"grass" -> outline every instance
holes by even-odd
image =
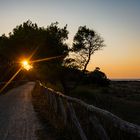
[[[126,100],[135,101],[140,103],[140,94],[135,94],[137,95],[130,95],[125,98]]]
[[[118,86],[116,91],[116,85],[115,87],[114,85],[115,89],[111,87],[99,87],[92,85],[84,86],[86,85],[81,85],[74,90],[70,92],[69,91],[69,96],[71,96],[82,99],[83,100],[89,104],[105,109],[125,120],[140,125],[140,101],[135,99],[140,95],[133,92],[128,91],[131,93],[124,92],[123,94],[124,88],[119,90]],[[36,87],[32,94],[33,98],[33,105],[36,112],[44,127],[44,129],[38,131],[38,134],[41,140],[47,139],[46,134],[50,136],[55,138],[57,140],[80,140],[79,136],[77,135],[77,131],[75,131],[75,128],[69,120],[68,124],[70,124],[65,127],[63,127],[63,123],[61,121],[61,116],[55,116],[53,110],[51,110],[47,103],[47,97],[41,89],[37,88]],[[93,132],[96,131],[89,127],[87,127],[88,123],[87,119],[88,115],[83,109],[76,105],[74,105],[76,112],[81,124],[85,130],[86,134],[89,134],[90,138],[88,139],[93,139],[97,140],[96,135],[94,138]],[[137,139],[132,136],[127,135],[121,132],[114,128],[112,128],[111,124],[107,124],[107,128],[105,127],[108,133],[111,135],[111,139],[115,140],[122,139],[129,139],[127,140],[133,139]],[[55,84],[55,85],[51,84],[47,84],[52,88],[56,88],[54,89],[59,90],[60,87]],[[113,90],[115,91],[113,95]],[[112,130],[107,130],[109,128]]]
[[[48,106],[47,97],[44,93],[39,87],[35,87],[35,88],[32,93],[32,101],[34,108],[34,109],[37,113],[37,115],[41,123],[42,123],[43,129],[37,131],[37,134],[39,138],[39,140],[42,140],[49,139],[48,137],[52,138],[50,139],[60,140],[72,140],[71,136],[72,134],[73,133],[61,125],[64,124],[60,121],[59,116],[55,116],[55,114],[53,114],[51,109]],[[53,118],[56,117],[55,119]],[[67,133],[70,132],[69,134]]]
[[[55,129],[54,128],[49,122],[47,118],[48,113],[47,110],[47,98],[44,93],[43,95],[41,91],[40,89],[41,88],[39,88],[35,86],[34,90],[32,92],[32,102],[34,109],[37,113],[37,115],[39,119],[42,124],[43,128],[39,130],[38,129],[36,133],[37,135],[39,140],[44,140],[49,138],[47,137],[55,137],[55,131],[54,131]]]
[[[140,125],[140,94],[135,95],[135,94],[124,96],[122,95],[121,97],[116,95],[110,94],[110,90],[113,90],[109,88],[96,87],[88,86],[79,86],[77,89],[71,92],[70,93],[69,95],[74,97],[79,98],[90,104],[92,104],[103,109],[105,109],[111,112],[125,120],[136,124]],[[118,94],[120,94],[119,92]]]

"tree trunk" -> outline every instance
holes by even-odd
[[[83,71],[83,73],[84,75],[88,64],[90,60],[90,56],[89,56],[87,61],[85,65]]]

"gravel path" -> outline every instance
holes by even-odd
[[[35,84],[34,82],[28,82],[28,83],[17,88],[13,89],[4,95],[1,95],[0,98],[0,140],[37,140],[36,131],[41,128],[41,125],[40,125],[38,120],[37,120],[35,112],[34,112],[31,100],[31,92]]]

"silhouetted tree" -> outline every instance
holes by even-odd
[[[8,59],[11,63],[19,61],[20,58],[28,57],[27,58],[33,54],[32,59],[39,59],[49,57],[60,56],[64,56],[60,58],[52,60],[48,62],[42,62],[35,65],[38,65],[38,73],[45,75],[45,74],[48,75],[54,73],[55,76],[56,74],[57,68],[58,68],[62,65],[63,59],[67,56],[68,52],[68,47],[66,43],[65,42],[68,38],[68,36],[67,25],[62,28],[58,27],[58,22],[53,23],[46,28],[40,27],[38,27],[36,23],[33,23],[29,20],[20,25],[13,29],[13,30],[9,35],[9,36],[2,35],[0,38],[0,55],[1,55]]]
[[[104,43],[103,43],[104,41],[96,32],[90,29],[85,26],[80,26],[75,36],[74,37],[72,50],[76,55],[77,59],[76,57],[76,62],[78,63],[80,68],[82,69],[83,73],[85,73],[88,63],[89,64],[91,57],[92,54],[94,54],[94,52],[102,48],[103,46],[104,48]]]
[[[100,86],[108,86],[109,84],[109,80],[104,72],[100,71],[100,68],[98,67],[96,67],[94,71],[90,73],[88,77],[88,81],[90,81],[90,83],[96,84]]]

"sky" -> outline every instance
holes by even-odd
[[[106,45],[102,50],[96,51],[91,60],[88,66],[88,70],[93,71],[96,67],[100,67],[101,71],[105,72],[109,78],[129,78],[140,78],[140,0],[0,0],[0,34],[1,36],[4,32],[6,35],[14,29],[17,25],[21,24],[29,19],[34,23],[34,22],[38,24],[38,26],[47,27],[50,23],[58,21],[61,28],[66,24],[68,24],[69,35],[69,39],[68,43],[71,44],[73,37],[77,31],[79,26],[83,26],[85,25],[89,28],[94,30],[99,33],[104,40]]]

